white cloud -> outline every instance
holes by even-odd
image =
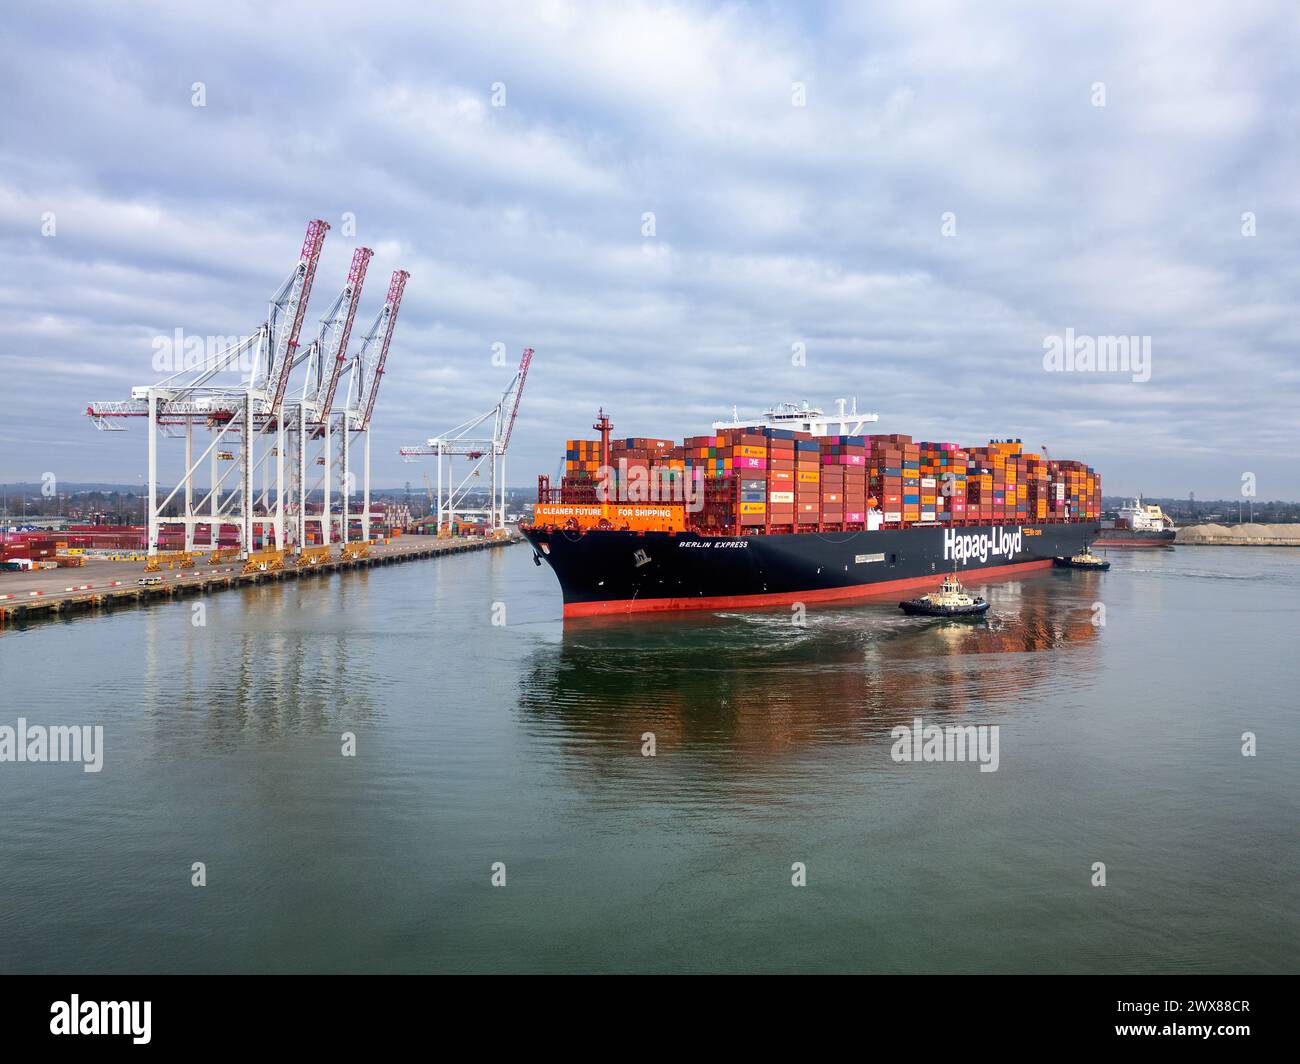
[[[248,331],[293,263],[308,217],[332,222],[312,304],[317,314],[341,284],[355,242],[376,249],[359,317],[368,322],[392,268],[412,271],[376,418],[374,457],[381,478],[406,479],[395,448],[493,401],[509,374],[486,361],[492,342],[538,348],[511,462],[512,480],[552,469],[562,439],[587,432],[595,404],[612,408],[619,430],[678,436],[699,431],[734,403],[751,410],[777,399],[858,396],[890,429],[974,441],[979,433],[1041,438],[1100,466],[1111,489],[1230,494],[1209,451],[1248,458],[1297,496],[1295,398],[1294,236],[1295,23],[1282,5],[1097,4],[1067,11],[1012,4],[923,3],[810,10],[683,4],[583,5],[224,6],[180,12],[160,3],[131,18],[96,5],[16,13],[0,46],[0,80],[10,100],[0,146],[0,359],[17,402],[0,460],[0,478],[19,479],[59,440],[82,441],[85,480],[139,465],[141,435],[91,436],[83,404],[147,379],[150,337],[171,329],[224,334]],[[1145,386],[1042,373],[1041,339],[1064,328],[1153,336],[1156,371]],[[1239,236],[1241,211],[1257,212],[1259,236]],[[794,340],[809,344],[806,370],[788,364]],[[39,236],[44,210],[57,212],[58,237]],[[807,107],[791,106],[791,82],[807,83]],[[357,215],[356,240],[340,235],[343,211]],[[1090,106],[1093,82],[1107,83],[1107,107]],[[209,105],[190,106],[191,83],[202,80]],[[656,213],[656,238],[640,236],[643,212]],[[957,236],[941,235],[943,212],[956,214]],[[493,83],[506,84],[507,106],[492,107]]]

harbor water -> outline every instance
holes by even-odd
[[[973,587],[993,604],[987,621],[945,622],[903,617],[893,601],[809,609],[803,625],[792,609],[561,623],[558,584],[524,545],[30,625],[0,632],[0,724],[103,726],[102,770],[71,764],[0,762],[0,972],[1289,972],[1300,955],[1300,723],[1294,638],[1300,624],[1300,549],[1206,547],[1110,554],[1110,573],[1050,572]],[[893,728],[923,724],[998,727],[997,771],[969,762],[899,762]]]

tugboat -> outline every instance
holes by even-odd
[[[939,591],[911,600],[900,601],[898,605],[905,614],[953,618],[979,616],[985,614],[990,604],[981,597],[973,597],[964,590],[955,573],[944,579]]]
[[[1090,548],[1085,546],[1083,552],[1069,557],[1057,557],[1053,559],[1054,567],[1061,568],[1100,571],[1108,571],[1111,565],[1109,561],[1092,554]]]

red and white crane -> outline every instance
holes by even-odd
[[[403,294],[410,273],[401,269],[393,271],[385,300],[370,327],[362,338],[360,346],[349,362],[349,376],[345,408],[337,417],[337,431],[341,444],[341,507],[339,521],[340,539],[348,542],[352,516],[359,518],[361,541],[369,541],[370,511],[370,440],[369,431],[379,385],[384,372]],[[351,471],[351,448],[353,436],[361,434],[363,445],[362,508],[354,515],[349,511],[356,479]]]
[[[186,550],[196,547],[196,530],[207,526],[209,544],[217,545],[222,527],[235,526],[244,556],[258,543],[282,549],[306,543],[308,438],[324,440],[325,505],[320,520],[324,537],[329,537],[330,487],[335,478],[330,452],[331,407],[341,371],[350,363],[347,350],[371,249],[355,250],[347,282],[321,323],[319,337],[304,351],[298,345],[328,226],[322,218],[310,221],[295,268],[269,299],[266,319],[244,338],[192,337],[155,344],[155,367],[161,357],[172,372],[154,384],[134,387],[128,400],[90,403],[85,412],[99,430],[121,431],[127,417],[145,418],[148,431],[148,552],[157,553],[162,525],[182,526]],[[159,499],[159,437],[184,436],[184,464],[169,495]],[[387,302],[381,314],[386,324],[382,352],[386,359],[395,315]],[[194,427],[209,433],[210,443],[196,458]],[[355,410],[339,415],[344,431],[358,420]],[[297,368],[304,367],[305,379],[299,389],[291,383]],[[365,428],[373,411],[375,381],[371,382]],[[286,477],[286,459],[292,457],[295,472]],[[201,478],[206,463],[211,476]],[[261,492],[254,488],[260,474]]]
[[[266,370],[266,384],[269,397],[269,411],[272,416],[279,415],[297,354],[298,342],[325,236],[330,226],[320,218],[309,223],[298,264],[294,272],[277,293],[269,308],[268,319],[272,325],[274,340]]]
[[[528,372],[534,353],[533,348],[524,348],[518,369],[494,407],[419,445],[405,446],[398,451],[405,462],[433,455],[437,463],[436,521],[439,533],[449,532],[452,524],[459,517],[482,517],[493,533],[506,528],[506,509],[505,457],[517,417]],[[473,481],[480,477],[486,464],[490,472],[486,504],[472,504],[470,496],[482,492]],[[470,464],[458,481],[451,460],[456,457],[467,459]],[[490,421],[492,426],[491,438],[480,435]],[[444,463],[446,474],[444,491]]]
[[[321,320],[318,336],[298,360],[306,363],[307,369],[296,407],[285,410],[285,419],[291,432],[289,505],[296,542],[302,546],[309,542],[308,525],[316,524],[319,542],[326,545],[330,542],[332,501],[336,478],[331,449],[331,415],[334,396],[348,358],[348,348],[366,274],[373,250],[360,246],[354,252],[345,284]],[[323,504],[318,512],[310,512],[309,499],[318,489],[322,492]],[[308,472],[318,465],[324,468],[314,483],[309,483]]]
[[[364,280],[373,251],[365,246],[355,249],[346,284],[322,323],[320,336],[317,342],[319,350],[315,376],[317,402],[316,421],[322,421],[330,414],[335,394],[347,357],[347,351]]]

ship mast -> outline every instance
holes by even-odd
[[[605,469],[609,468],[610,436],[612,428],[612,423],[607,415],[604,415],[603,407],[598,410],[598,418],[592,427],[600,433],[600,462],[601,468]]]

